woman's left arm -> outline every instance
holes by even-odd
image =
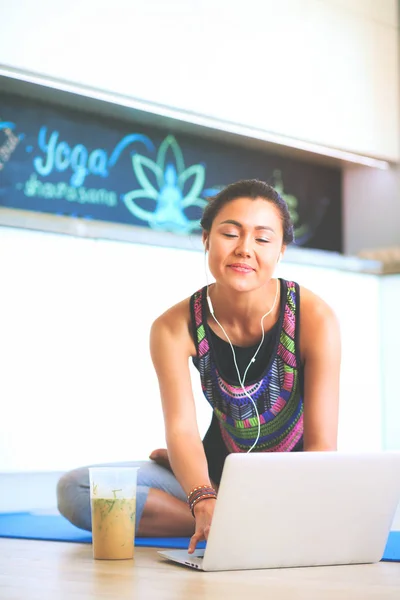
[[[338,321],[332,309],[320,298],[308,290],[301,288],[300,328],[300,351],[304,366],[304,451],[310,451],[337,450],[337,443],[339,404],[339,389],[341,354],[340,330]]]

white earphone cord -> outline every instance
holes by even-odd
[[[211,315],[223,332],[231,348],[234,362],[240,385],[245,395],[249,398],[252,403],[256,413],[258,422],[258,432],[256,440],[247,453],[251,452],[257,444],[260,437],[261,427],[260,416],[256,405],[250,394],[246,391],[244,384],[248,370],[255,359],[262,346],[265,335],[263,324],[264,318],[270,314],[275,307],[277,301],[279,289],[279,278],[277,281],[276,292],[273,305],[267,313],[265,313],[261,319],[262,336],[261,341],[256,351],[244,372],[243,378],[241,378],[238,366],[237,364],[235,352],[232,344],[225,330],[218,320],[215,316],[214,311],[209,293],[209,285],[207,279],[207,300]],[[207,277],[207,269],[206,271],[206,279]]]

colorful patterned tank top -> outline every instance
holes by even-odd
[[[245,384],[246,392],[251,395],[260,415],[261,428],[260,437],[253,451],[275,451],[282,452],[303,450],[303,369],[300,361],[298,347],[299,289],[297,283],[281,280],[281,307],[271,354],[263,371],[262,376]],[[226,452],[246,452],[255,442],[258,432],[258,419],[252,403],[239,385],[233,385],[223,379],[217,367],[218,359],[215,355],[211,339],[211,331],[207,323],[206,286],[191,296],[192,325],[194,330],[197,356],[192,361],[199,371],[203,393],[213,409],[213,422],[217,421]],[[227,351],[232,352],[228,345]]]

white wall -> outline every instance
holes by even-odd
[[[79,238],[3,227],[0,231],[0,396],[2,406],[0,424],[0,471],[58,471],[93,462],[146,458],[151,450],[164,444],[164,430],[157,383],[148,351],[149,328],[153,319],[170,305],[189,295],[205,283],[202,252]],[[336,309],[342,326],[343,349],[339,444],[341,449],[376,449],[381,447],[381,410],[378,315],[379,287],[377,277],[284,263],[279,266],[279,275],[296,280],[320,294]],[[205,434],[211,415],[210,410],[202,395],[198,374],[192,368],[200,431]]]
[[[399,374],[399,364],[400,316],[399,312],[400,282],[400,274],[382,276],[381,287],[381,303],[382,307],[380,327],[382,332],[381,357],[383,401],[383,436],[384,448],[388,450],[400,450],[400,397]]]
[[[381,248],[400,245],[400,168],[392,168],[386,171],[358,166],[346,166],[343,172],[343,237],[344,253],[349,254],[355,254],[363,250]]]
[[[1,13],[0,63],[9,68],[38,73],[47,77],[159,104],[303,140],[372,156],[395,160],[399,158],[399,83],[397,9],[397,0],[249,0],[243,4],[222,0],[115,0],[111,3],[107,0],[12,0]]]

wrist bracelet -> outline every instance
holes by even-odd
[[[217,495],[216,490],[212,487],[208,485],[204,485],[196,487],[188,494],[187,499],[190,511],[192,512],[194,518],[194,508],[198,502],[208,499],[216,499]]]
[[[195,506],[200,502],[204,500],[211,499],[215,499],[216,501],[217,495],[215,494],[206,494],[208,495],[203,495],[198,498],[191,506],[190,509],[192,513],[193,517],[195,517],[194,510]]]

